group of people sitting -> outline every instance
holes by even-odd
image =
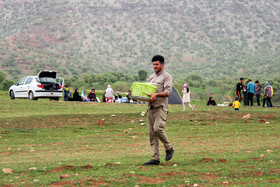
[[[99,98],[96,96],[95,89],[92,89],[87,95],[86,90],[84,90],[80,93],[82,94],[79,94],[79,90],[80,89],[76,88],[72,98],[70,90],[65,84],[64,91],[64,101],[73,101],[92,102],[101,102]],[[109,84],[103,96],[102,102],[109,102],[130,103],[131,101],[131,91],[129,90],[127,95],[126,97],[122,97],[117,90],[115,97],[113,90]]]
[[[128,90],[128,92],[126,96],[127,97],[122,97],[118,91],[117,90],[115,95],[114,97],[114,92],[110,85],[109,84],[105,92],[104,93],[102,100],[102,102],[110,102],[108,103],[112,102],[125,103],[130,103],[132,101],[130,97],[132,96],[130,95],[132,95],[130,90]]]

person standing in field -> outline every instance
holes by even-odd
[[[253,105],[253,97],[255,93],[256,89],[256,87],[255,82],[254,84],[250,78],[249,81],[249,82],[247,86],[248,100],[250,101],[251,105],[252,107]],[[249,105],[249,102],[248,103]]]
[[[237,96],[239,99],[240,102],[242,100],[241,93],[241,92],[244,88],[243,83],[242,85],[244,78],[240,78],[240,82],[238,84],[237,82],[236,88],[236,92]]]
[[[190,108],[192,108],[193,111],[194,109],[194,107],[189,103],[191,102],[190,99],[190,90],[187,84],[184,84],[184,87],[182,91],[183,93],[183,110],[184,112],[186,108],[185,103],[187,103]]]
[[[265,107],[265,104],[267,100],[267,107],[272,107],[271,96],[272,98],[272,92],[270,83],[267,81],[265,83],[264,94],[263,103],[263,107]]]
[[[239,109],[241,105],[239,101],[239,97],[236,97],[236,101],[234,103],[233,101],[232,107],[233,107],[235,111],[239,111]]]
[[[64,88],[64,101],[68,101],[69,99],[69,95],[70,91],[67,85],[65,85]]]
[[[246,81],[246,86],[243,87],[243,92],[244,100],[243,98],[244,104],[244,106],[249,106],[248,95],[247,89],[247,85],[249,82],[250,81]]]
[[[261,90],[261,86],[258,80],[255,81],[256,87],[256,98],[258,106],[260,106],[260,100]]]
[[[155,72],[154,74],[150,75],[147,81],[155,84],[157,87],[156,93],[150,95],[151,97],[149,101],[147,117],[148,124],[148,128],[150,143],[152,154],[152,159],[149,161],[144,163],[144,165],[160,165],[159,140],[163,143],[166,151],[166,155],[165,159],[166,161],[171,160],[173,155],[174,151],[164,129],[166,124],[166,120],[168,108],[168,98],[171,94],[172,90],[173,79],[171,75],[164,70],[164,57],[160,55],[157,55],[152,58],[153,68]]]

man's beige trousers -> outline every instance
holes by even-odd
[[[154,160],[160,160],[159,147],[159,139],[164,145],[166,150],[170,150],[172,148],[171,145],[170,141],[169,141],[167,136],[164,130],[164,128],[166,124],[167,111],[164,110],[163,107],[158,107],[160,108],[152,109],[148,109],[148,129],[150,141],[150,144],[153,157]]]

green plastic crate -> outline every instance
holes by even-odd
[[[157,87],[152,84],[154,83],[144,82],[146,83],[138,82],[134,82],[131,88],[131,92],[133,96],[140,96],[142,97],[149,98],[151,97],[147,95],[149,94],[153,94],[157,92],[156,91]]]

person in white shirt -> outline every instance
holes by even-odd
[[[114,94],[113,90],[109,84],[108,87],[107,87],[105,96],[106,98],[106,102],[113,102]]]
[[[190,99],[190,90],[187,84],[184,84],[184,87],[182,91],[183,93],[183,104],[182,102],[183,106],[183,110],[184,112],[186,108],[185,103],[187,103],[190,108],[192,108],[193,111],[194,109],[194,107],[189,103],[191,102]]]

